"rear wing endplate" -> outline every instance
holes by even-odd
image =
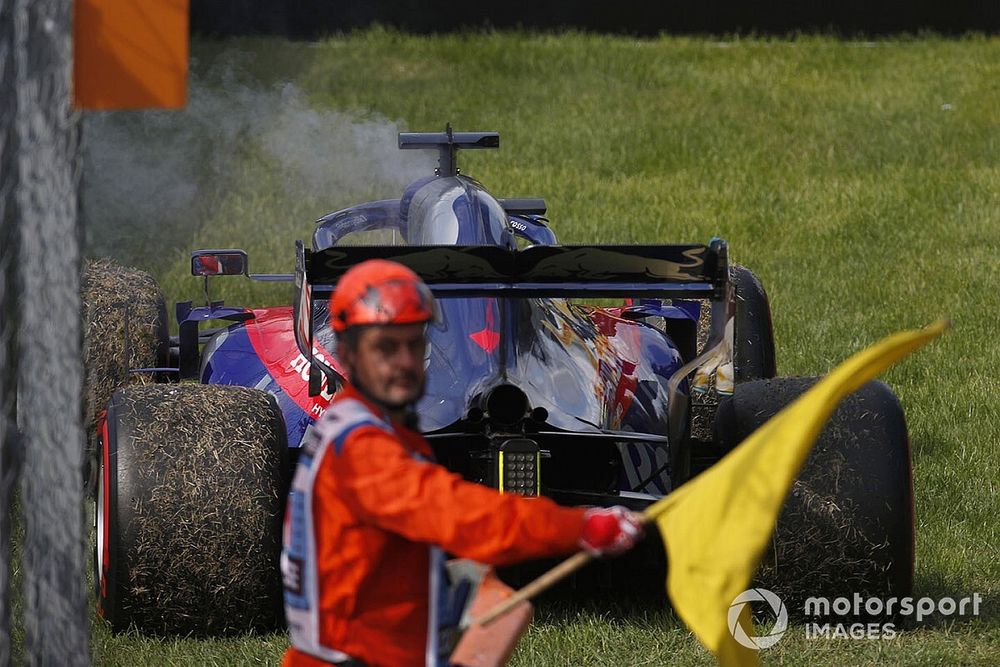
[[[299,352],[309,361],[309,396],[313,397],[319,395],[322,389],[322,375],[326,376],[331,391],[342,384],[343,378],[329,365],[319,359],[314,353],[313,332],[313,314],[312,284],[307,278],[307,260],[309,252],[302,241],[296,241],[296,257],[294,278],[295,294],[293,304],[294,336]]]

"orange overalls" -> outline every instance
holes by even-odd
[[[433,462],[429,443],[417,433],[391,421],[352,387],[344,387],[315,426],[314,436],[306,439],[292,485],[285,519],[282,564],[286,612],[292,643],[282,665],[319,665],[355,660],[370,666],[441,664],[437,643],[439,611],[442,605],[443,552],[493,565],[511,564],[528,559],[560,555],[576,549],[583,521],[583,509],[561,507],[546,498],[525,498],[470,483]]]

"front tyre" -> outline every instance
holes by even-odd
[[[759,279],[748,269],[739,265],[732,265],[730,275],[734,285],[735,299],[734,346],[733,355],[735,378],[737,383],[760,379],[772,378],[776,376],[776,359],[772,320],[768,297]]]

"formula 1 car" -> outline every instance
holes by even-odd
[[[339,277],[351,266],[368,258],[389,258],[409,266],[426,281],[439,300],[441,319],[428,327],[427,392],[416,407],[421,427],[442,464],[470,480],[510,493],[549,496],[563,504],[647,506],[714,463],[815,380],[806,378],[777,378],[770,310],[764,289],[749,270],[729,263],[727,243],[717,238],[704,245],[559,245],[541,199],[499,199],[456,168],[457,151],[498,147],[496,132],[453,132],[449,126],[444,133],[402,133],[398,146],[438,151],[439,169],[407,187],[400,198],[361,204],[319,218],[310,249],[298,242],[294,275],[250,275],[246,253],[239,250],[199,250],[192,253],[192,273],[205,281],[206,305],[177,304],[178,335],[167,344],[157,315],[123,327],[127,348],[131,331],[160,337],[128,376],[148,379],[116,390],[96,422],[96,578],[100,613],[117,630],[205,634],[274,626],[281,620],[281,589],[277,566],[284,495],[299,447],[342,381],[326,307]],[[760,576],[776,591],[819,595],[830,589],[899,596],[910,591],[913,567],[913,518],[909,447],[901,408],[885,384],[871,383],[844,404],[827,427],[786,506]],[[290,281],[295,287],[292,304],[248,310],[208,299],[210,276]],[[586,300],[613,300],[616,306],[587,305]],[[203,323],[222,320],[224,327],[202,328]],[[381,245],[356,245],[377,237]]]

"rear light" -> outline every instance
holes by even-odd
[[[507,440],[500,446],[497,457],[496,480],[496,486],[501,493],[515,493],[526,496],[537,496],[540,492],[540,462],[541,456],[538,444],[531,440],[521,438]]]

